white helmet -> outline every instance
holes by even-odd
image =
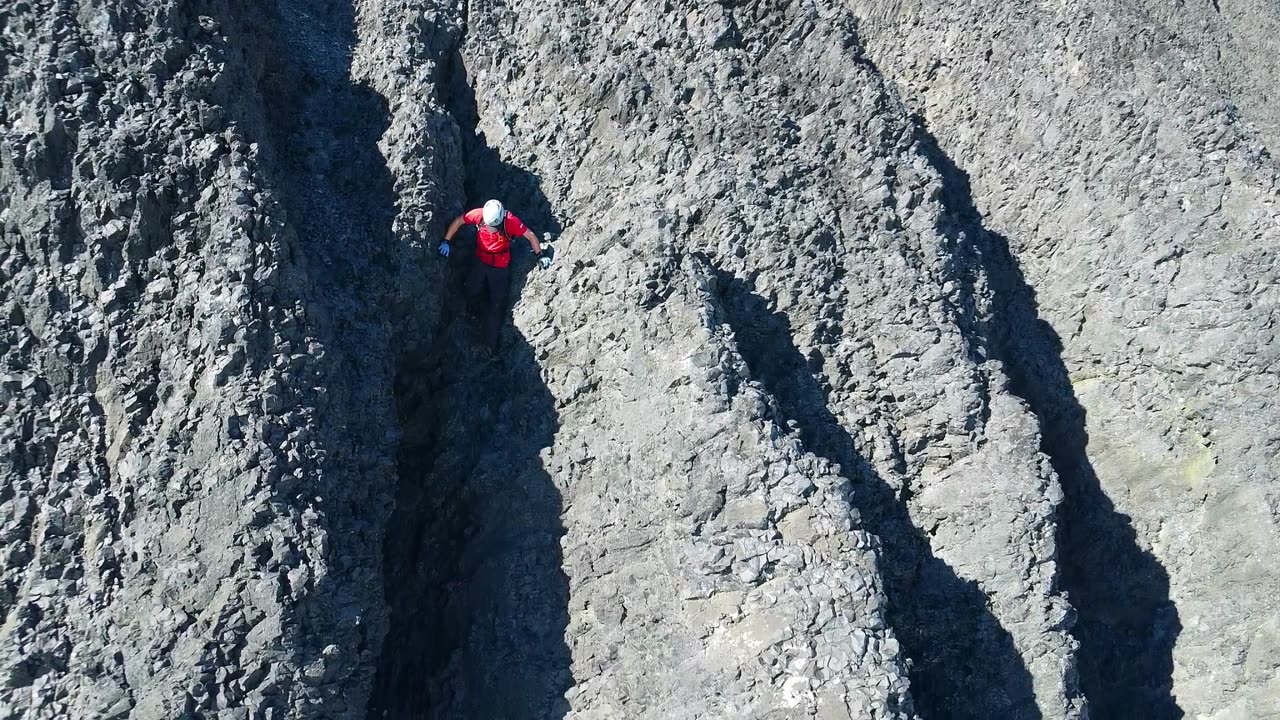
[[[495,199],[491,199],[485,203],[482,213],[484,223],[489,226],[497,228],[501,226],[506,218],[507,212],[501,202]]]

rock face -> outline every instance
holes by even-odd
[[[323,27],[295,33],[304,20],[250,3],[150,3],[130,11],[93,2],[22,2],[3,9],[4,74],[0,290],[4,316],[0,520],[4,535],[0,704],[9,718],[352,717],[361,715],[388,618],[381,598],[380,547],[395,488],[393,367],[382,296],[399,263],[390,260],[389,174],[375,144],[382,131],[357,114],[378,107],[375,94],[331,90],[347,85],[342,39]],[[288,91],[334,100],[350,113],[328,117]],[[360,203],[326,202],[359,191]]]
[[[960,3],[573,3],[545,0],[466,4],[401,0],[150,0],[124,8],[91,0],[28,0],[0,9],[0,441],[0,707],[5,718],[901,718],[1266,717],[1277,712],[1274,547],[1276,166],[1260,144],[1274,132],[1273,64],[1232,65],[1274,41],[1247,13],[1177,14],[1143,6],[981,8]],[[464,286],[470,242],[443,261],[435,243],[456,212],[495,196],[555,245],[555,265],[541,272],[520,241],[513,260],[512,315],[496,355],[479,345]],[[1232,41],[1224,56],[1170,38],[1187,28]]]
[[[942,149],[956,158],[952,174],[971,198],[988,236],[1008,245],[1032,287],[1048,327],[1022,321],[1009,341],[1012,374],[1044,422],[1045,451],[1053,457],[1067,494],[1060,518],[1064,586],[1078,612],[1081,681],[1096,713],[1105,716],[1273,717],[1280,713],[1280,642],[1276,630],[1275,572],[1267,558],[1277,542],[1277,346],[1275,332],[1280,174],[1263,141],[1275,141],[1274,76],[1280,68],[1274,49],[1236,63],[1246,47],[1275,47],[1276,7],[1222,4],[1220,17],[1209,7],[1150,8],[1147,3],[1071,3],[1053,8],[1027,3],[1003,4],[996,14],[984,3],[868,3],[860,10],[871,56],[933,130]]]

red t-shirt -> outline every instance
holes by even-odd
[[[463,215],[465,223],[478,226],[477,245],[477,257],[487,265],[502,268],[510,265],[510,238],[524,235],[528,230],[525,224],[512,213],[507,212],[502,233],[484,224],[482,208],[476,208]]]

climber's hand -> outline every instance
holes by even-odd
[[[549,245],[543,245],[538,261],[540,266],[544,271],[550,268],[552,264],[552,247]]]
[[[450,254],[451,248],[449,241],[443,240],[439,245],[438,251],[440,256],[447,258]]]

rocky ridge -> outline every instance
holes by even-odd
[[[304,234],[285,209],[268,128],[273,114],[263,101],[264,65],[279,17],[244,3],[157,3],[128,11],[95,3],[39,2],[14,4],[3,11],[5,51],[2,280],[4,313],[3,525],[5,529],[3,703],[7,717],[246,717],[345,716],[360,708],[387,619],[382,608],[378,551],[393,488],[394,429],[384,328],[333,273],[328,237]]]
[[[628,254],[705,255],[723,281],[739,344],[763,322],[765,337],[752,353],[766,366],[754,372],[785,408],[810,450],[841,464],[853,485],[853,503],[886,545],[890,611],[903,613],[893,624],[939,707],[969,705],[975,714],[1037,712],[1033,686],[1052,715],[1071,713],[1069,611],[1053,592],[1052,474],[1038,465],[1034,424],[1023,425],[980,333],[985,301],[981,265],[952,231],[936,174],[918,148],[914,126],[858,55],[852,15],[798,3],[772,13],[756,7],[725,13],[601,8],[598,15],[575,16],[573,9],[514,6],[479,23],[473,7],[466,45],[471,83],[492,107],[518,107],[522,98],[542,98],[525,113],[480,114],[479,129],[505,162],[533,170],[548,197],[565,196],[562,274],[576,265],[640,264]],[[561,27],[580,28],[514,73],[479,28],[526,28],[529,46],[545,29],[525,18],[568,17]],[[595,294],[575,292],[577,282],[560,279],[543,303],[561,311]],[[984,560],[1012,532],[1026,533],[1004,565]],[[591,288],[665,286],[661,276],[592,283]],[[968,503],[989,522],[991,506],[1009,513],[980,531],[963,508]],[[1034,668],[1026,668],[1017,644],[1046,648]],[[1004,452],[1023,473],[988,474]],[[580,156],[547,153],[544,142],[586,149]],[[601,352],[589,343],[576,367],[592,378],[585,354]],[[579,502],[571,502],[565,516],[571,538]],[[972,665],[974,646],[986,647],[981,668]],[[678,66],[677,57],[705,58],[703,65]],[[571,553],[566,553],[571,595],[576,581]],[[601,313],[570,315],[575,326]],[[585,77],[564,69],[593,67]],[[939,550],[923,538],[932,528]]]
[[[955,158],[953,175],[989,238],[1016,256],[1048,325],[1024,319],[1010,355],[1026,395],[1045,422],[1045,450],[1054,457],[1068,497],[1063,507],[1064,585],[1080,615],[1082,681],[1096,711],[1108,716],[1268,717],[1280,711],[1272,583],[1267,557],[1277,538],[1274,489],[1277,345],[1275,341],[1279,183],[1267,119],[1275,104],[1261,101],[1277,68],[1274,53],[1258,52],[1243,63],[1232,62],[1277,19],[1273,8],[1224,4],[1219,18],[1206,7],[1155,8],[1146,3],[1012,4],[993,11],[973,4],[865,3],[858,8],[870,55],[932,129],[941,149]],[[1060,351],[1061,361],[1046,365],[1038,359]],[[1237,31],[1246,16],[1252,29]]]

